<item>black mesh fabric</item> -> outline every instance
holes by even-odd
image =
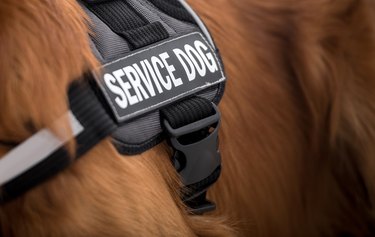
[[[180,2],[173,0],[150,0],[154,5],[162,11],[171,16],[177,19],[189,22],[195,24],[195,20],[193,18],[183,7]]]

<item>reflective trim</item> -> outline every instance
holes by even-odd
[[[70,110],[54,123],[54,126],[63,123],[69,118],[72,130],[72,134],[69,137],[62,139],[53,134],[49,129],[45,128],[36,133],[25,141],[13,149],[0,159],[0,186],[22,174],[51,155],[54,152],[63,146],[67,141],[81,133],[84,129],[83,127],[75,117]]]

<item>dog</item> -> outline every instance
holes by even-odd
[[[219,181],[209,192],[209,199],[217,203],[217,211],[203,215],[191,215],[180,199],[181,182],[169,159],[171,152],[164,142],[139,156],[124,157],[118,153],[108,137],[67,169],[13,201],[0,206],[0,236],[372,236],[375,232],[372,205],[374,201],[374,157],[375,125],[374,86],[375,64],[374,17],[375,3],[369,0],[267,1],[248,0],[234,1],[225,0],[207,1],[190,0],[189,2],[208,26],[221,52],[228,77],[226,93],[220,106],[223,117],[220,132],[220,149],[222,154],[223,170]],[[68,123],[62,127],[53,126],[53,122],[68,109],[66,92],[69,85],[83,74],[98,67],[98,62],[92,54],[87,38],[89,21],[75,0],[57,1],[48,0],[20,1],[3,0],[0,4],[0,58],[1,85],[0,90],[0,141],[11,141],[0,146],[0,157],[12,149],[12,144],[22,142],[40,129],[48,127],[60,137],[68,136],[62,131],[69,131]],[[71,141],[66,148],[73,153],[75,144]]]

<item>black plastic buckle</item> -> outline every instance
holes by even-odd
[[[220,113],[216,105],[212,103],[215,113],[213,115],[176,129],[172,128],[167,120],[164,120],[164,125],[169,134],[172,147],[176,150],[173,159],[175,167],[179,173],[185,186],[195,185],[209,177],[221,164],[221,156],[218,147],[218,131],[220,124]],[[214,204],[205,198],[209,185],[188,196],[184,201],[191,208],[193,213],[199,214],[216,209]],[[206,136],[193,142],[186,142],[185,136],[193,135],[200,131],[206,132]]]

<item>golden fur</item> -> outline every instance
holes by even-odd
[[[312,0],[308,1],[286,0],[261,1],[255,0],[190,0],[192,4],[208,25],[221,51],[229,77],[225,96],[220,106],[223,115],[220,142],[223,161],[222,177],[208,195],[218,204],[218,210],[208,215],[194,216],[188,214],[178,198],[179,182],[176,174],[169,162],[169,150],[163,144],[141,155],[124,158],[117,153],[109,139],[103,141],[68,169],[14,201],[0,207],[0,236],[262,236],[370,236],[375,234],[373,205],[375,200],[375,79],[375,5],[373,0]],[[49,125],[67,109],[66,87],[84,72],[96,67],[97,63],[90,51],[87,40],[87,25],[84,15],[74,0],[55,1],[51,0],[2,0],[0,4],[0,140],[22,141],[39,129]],[[5,154],[11,147],[0,146],[0,155]],[[51,127],[59,136],[64,136],[63,129]]]

